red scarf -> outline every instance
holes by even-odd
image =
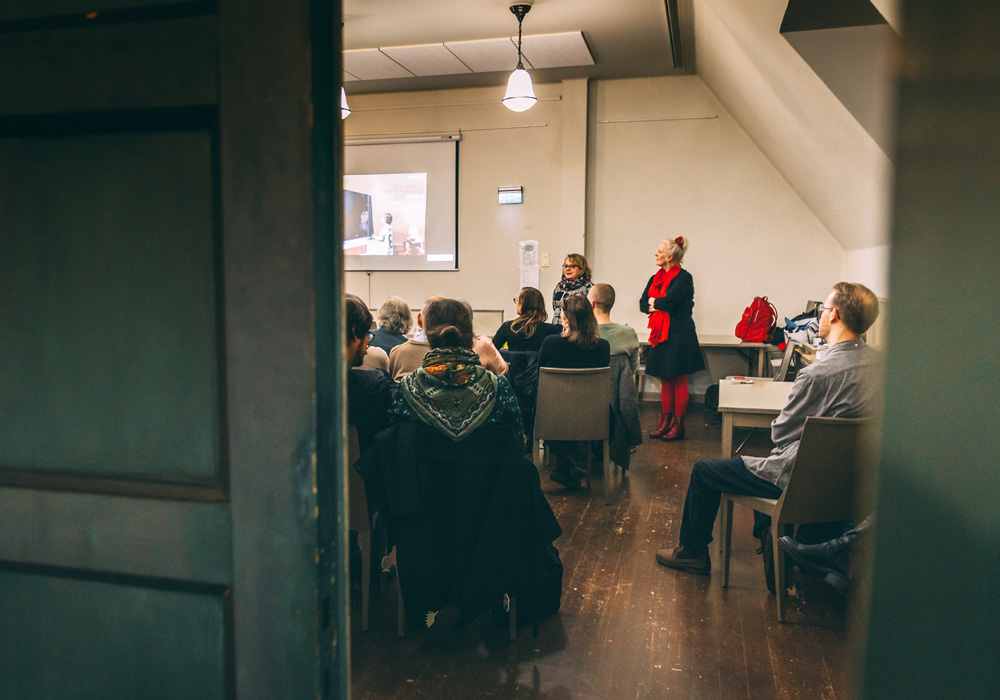
[[[649,340],[651,347],[667,340],[669,332],[670,318],[668,312],[655,310],[649,315],[648,326],[650,333]],[[663,297],[670,284],[680,271],[680,265],[671,267],[667,270],[660,269],[654,276],[650,286],[648,295],[650,299]]]

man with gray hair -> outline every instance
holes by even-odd
[[[839,281],[820,309],[819,336],[829,343],[829,348],[821,360],[801,370],[796,377],[787,405],[772,423],[772,440],[775,445],[769,456],[703,460],[695,464],[690,478],[679,535],[679,547],[657,551],[655,560],[663,566],[697,574],[709,574],[712,567],[707,546],[712,540],[712,530],[723,492],[778,499],[788,481],[806,419],[810,416],[859,417],[870,415],[875,408],[879,387],[880,353],[866,345],[860,337],[877,319],[879,307],[876,295],[864,285]],[[771,561],[770,518],[755,511],[754,535],[760,537],[769,587],[774,592],[773,571],[767,564]]]
[[[406,342],[408,334],[412,326],[411,310],[406,301],[399,296],[392,296],[383,303],[378,312],[379,327],[375,331],[371,346],[380,348],[388,354],[396,346]]]

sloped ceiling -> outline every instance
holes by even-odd
[[[886,244],[892,164],[888,156],[778,31],[786,5],[785,0],[694,0],[696,71],[828,230],[848,251]]]

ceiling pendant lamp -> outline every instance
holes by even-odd
[[[517,68],[511,74],[508,81],[506,94],[502,101],[507,108],[515,112],[521,112],[525,111],[534,105],[537,99],[534,93],[531,78],[523,66],[521,47],[522,32],[521,25],[524,17],[531,8],[534,0],[524,0],[509,6],[510,11],[517,17],[519,25],[518,42],[518,59]]]
[[[351,113],[351,110],[348,104],[344,87],[341,87],[341,101],[342,119],[346,119]]]

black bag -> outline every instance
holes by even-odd
[[[714,414],[714,422],[721,423],[722,419],[721,414],[718,410],[719,402],[719,385],[717,383],[706,387],[704,397],[706,414],[710,413]]]

